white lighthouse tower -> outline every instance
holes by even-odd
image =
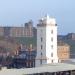
[[[39,23],[37,25],[37,54],[35,64],[35,66],[39,66],[43,64],[56,63],[58,63],[57,49],[57,26],[55,18],[50,18],[47,14],[47,16],[43,18],[40,20],[39,19]]]

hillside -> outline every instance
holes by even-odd
[[[4,52],[11,51],[16,51],[18,46],[18,45],[14,40],[9,38],[8,40],[8,38],[0,37],[0,52]]]
[[[32,43],[33,47],[36,47],[36,37],[16,37],[15,39],[17,43],[22,44],[23,44],[29,47],[30,43],[31,45]]]

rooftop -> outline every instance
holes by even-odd
[[[61,40],[58,40],[58,46],[70,46],[68,44]]]
[[[50,73],[54,72],[67,71],[71,70],[75,70],[75,64],[71,63],[58,63],[54,64],[56,63],[53,64],[43,65],[39,67],[34,68],[30,68],[16,69],[3,69],[0,71],[0,75],[7,75],[5,74],[9,75],[13,74],[14,75],[18,75],[31,74],[41,73],[50,72]]]
[[[40,25],[47,25],[45,24],[50,25],[56,25],[56,19],[52,17],[49,17],[49,15],[46,15],[46,16],[40,19],[39,22]]]

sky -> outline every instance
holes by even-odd
[[[56,18],[57,23],[58,27],[58,34],[62,34],[64,35],[68,33],[73,33],[71,32],[75,33],[75,0],[0,0],[0,26],[20,26],[24,24],[26,22],[27,22],[32,19],[34,23],[34,26],[36,26],[38,22],[39,19],[43,17],[47,14],[49,14],[50,17],[52,17]]]

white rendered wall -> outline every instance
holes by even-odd
[[[42,59],[45,59],[46,57],[46,36],[45,38],[46,34],[46,28],[44,27],[37,27],[37,55],[35,63],[36,66],[40,65],[38,66],[42,65],[40,64],[41,56],[41,52],[43,54],[42,57]],[[41,61],[45,64],[46,64],[46,61],[45,60]],[[43,39],[42,43],[41,41],[41,36]],[[41,44],[43,47],[41,51]]]
[[[46,17],[46,18],[42,20],[43,24],[38,26],[37,27],[37,54],[35,64],[35,66],[41,66],[43,64],[56,63],[58,63],[57,50],[57,28],[56,24],[55,19],[49,19],[49,17]],[[42,60],[42,64],[41,65],[40,60]],[[42,40],[41,42],[41,38],[42,36]],[[53,41],[51,40],[53,37]],[[42,44],[42,48],[41,50],[41,46]],[[42,56],[41,54],[42,52]],[[52,33],[52,31],[53,31],[53,32]]]
[[[57,26],[53,25],[54,26],[49,25],[47,26],[46,27],[46,57],[48,58],[47,63],[57,63],[58,62],[57,51]],[[53,53],[53,56],[51,56],[51,53]],[[53,30],[53,33],[50,32]],[[53,38],[53,41],[50,39]],[[53,48],[51,47],[53,44]]]

